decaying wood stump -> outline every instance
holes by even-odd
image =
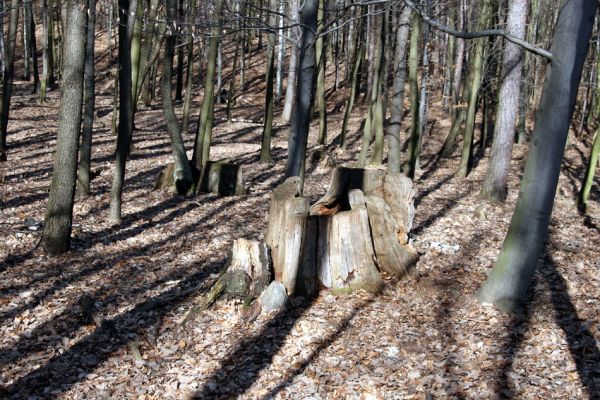
[[[338,167],[334,172],[330,186],[326,194],[308,209],[308,199],[300,197],[294,181],[288,180],[276,190],[272,198],[268,228],[265,241],[271,250],[275,279],[284,283],[289,294],[313,295],[321,289],[350,290],[361,288],[374,292],[380,291],[383,283],[379,270],[400,277],[406,274],[418,259],[418,254],[408,243],[408,236],[414,216],[414,192],[411,180],[400,174],[393,174],[378,168],[363,169]]]
[[[253,241],[245,239],[237,239],[234,242],[228,267],[223,271],[215,283],[211,285],[210,290],[200,299],[199,304],[192,308],[182,323],[183,325],[196,315],[209,307],[223,294],[231,298],[239,298],[247,300],[258,298],[272,280],[271,273],[271,268],[268,248],[264,242]]]
[[[196,192],[211,193],[217,194],[221,196],[238,196],[245,195],[246,193],[243,183],[242,167],[224,162],[218,162],[208,161],[204,172],[194,186],[196,187]],[[175,168],[173,163],[169,163],[160,173],[154,186],[154,190],[166,188],[173,189],[178,192],[182,191],[178,184],[181,179]]]
[[[324,289],[345,292],[361,289],[376,293],[384,287],[381,272],[400,277],[406,274],[418,259],[418,254],[407,241],[414,217],[414,191],[410,180],[403,175],[376,168],[362,169],[338,167],[334,172],[330,186],[326,194],[311,207],[307,198],[301,197],[300,179],[296,177],[288,179],[275,190],[271,199],[269,218],[264,243],[239,239],[234,242],[230,264],[199,305],[189,313],[184,322],[210,305],[222,293],[247,299],[258,299],[265,288],[270,287],[268,299],[261,307],[266,311],[283,306],[288,296],[312,297]],[[254,319],[260,312],[262,299],[249,308]],[[269,259],[269,250],[272,263],[272,283]]]
[[[246,193],[243,183],[241,166],[219,161],[220,162],[209,161],[204,169],[197,188],[197,192],[213,193],[222,196],[236,196],[245,195]]]

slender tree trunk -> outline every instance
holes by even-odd
[[[130,18],[135,12],[138,0],[119,0],[120,23],[119,26],[119,60],[120,64],[119,83],[119,122],[115,166],[111,191],[110,200],[109,219],[113,222],[120,222],[122,214],[122,195],[124,183],[126,162],[129,152],[133,127],[133,119],[131,47],[135,18]]]
[[[181,133],[173,105],[172,94],[173,61],[176,42],[176,26],[177,16],[175,0],[167,0],[166,5],[168,22],[173,24],[165,38],[165,48],[164,53],[161,86],[163,110],[171,143],[174,160],[174,181],[176,189],[179,194],[185,194],[191,188],[193,181],[193,176],[189,162],[186,154],[185,145]]]
[[[577,202],[578,206],[581,210],[586,211],[588,198],[592,187],[596,170],[598,166],[599,157],[600,153],[600,124],[596,130],[594,140],[587,166],[584,180],[581,188],[579,192]]]
[[[175,100],[180,102],[183,98],[183,86],[184,64],[184,53],[183,42],[179,36],[176,41],[177,61],[177,72],[176,79]],[[183,4],[183,0],[179,0],[178,11],[178,18],[183,21],[184,15]]]
[[[450,101],[453,91],[453,79],[455,67],[454,62],[456,50],[456,38],[450,34],[447,40],[446,63],[443,92],[443,97],[442,108],[447,114],[450,110]],[[449,22],[449,26],[453,26],[456,19],[457,10],[455,9],[450,10]]]
[[[480,194],[484,199],[497,202],[504,202],[506,198],[508,176],[518,110],[522,67],[522,51],[518,45],[507,42],[504,49],[503,60],[502,80],[499,97],[494,136],[494,140],[489,165],[484,183]],[[528,0],[510,0],[507,18],[507,31],[514,37],[523,38],[525,33]]]
[[[49,63],[51,62],[50,58],[49,49],[49,22],[47,0],[42,0],[41,3],[42,35],[42,75],[41,79],[40,88],[39,99],[40,103],[45,103],[46,99],[46,94],[48,86],[49,80]]]
[[[290,52],[288,68],[287,82],[285,102],[281,117],[282,122],[286,123],[290,121],[295,98],[296,88],[296,83],[298,63],[298,55],[299,49],[297,45],[293,44],[290,47]],[[295,24],[299,21],[298,6],[298,0],[291,0],[290,5],[291,20],[290,23]],[[299,27],[293,27],[290,31],[292,34],[294,39],[299,42],[301,38],[301,31]]]
[[[401,146],[400,141],[401,123],[404,110],[404,91],[406,75],[406,53],[410,23],[411,12],[410,8],[405,7],[400,14],[398,22],[398,28],[396,34],[396,46],[394,58],[391,115],[389,129],[389,133],[388,168],[393,172],[400,172],[401,168]]]
[[[310,121],[310,112],[313,101],[314,92],[315,52],[315,33],[317,29],[317,12],[319,0],[305,0],[301,12],[300,18],[302,25],[302,37],[299,61],[299,71],[297,79],[297,92],[288,141],[288,154],[285,177],[299,176],[303,183],[305,168],[305,162]]]
[[[12,91],[12,86],[14,71],[14,64],[15,48],[17,32],[19,12],[19,0],[11,0],[10,20],[8,34],[8,44],[5,50],[5,58],[4,79],[2,83],[2,94],[0,108],[0,161],[7,161],[7,138],[9,115]]]
[[[419,16],[413,13],[411,31],[409,57],[409,75],[410,97],[410,111],[411,121],[410,136],[406,159],[403,166],[403,173],[412,179],[415,175],[417,164],[420,138],[419,137],[419,89],[417,77],[418,73],[418,53],[421,25],[421,21]]]
[[[380,32],[377,51],[376,55],[374,83],[373,90],[377,90],[373,105],[373,113],[372,127],[374,138],[373,152],[368,163],[374,165],[382,164],[384,152],[384,121],[385,117],[384,94],[384,86],[387,82],[387,73],[385,56],[385,52],[387,45],[386,40],[389,35],[388,29],[387,12],[380,16]]]
[[[459,113],[459,105],[461,98],[461,87],[463,72],[463,68],[465,52],[465,40],[457,37],[456,42],[456,53],[454,65],[454,72],[452,86],[453,89],[452,94],[452,105],[451,118],[454,125]],[[461,0],[460,7],[458,11],[458,20],[459,28],[464,30],[465,26],[465,5],[464,0]],[[447,156],[449,156],[453,149],[453,143]]]
[[[429,25],[425,24],[424,28],[423,37],[422,73],[420,89],[419,110],[419,129],[415,165],[415,171],[420,165],[420,159],[422,144],[428,120],[428,102],[427,95],[429,72]],[[430,0],[427,0],[427,9],[430,13]]]
[[[352,77],[350,85],[350,95],[346,103],[344,116],[341,133],[340,147],[345,150],[348,144],[347,139],[347,132],[349,119],[356,99],[358,87],[358,76],[364,58],[365,46],[363,43],[356,43],[360,45],[354,47],[355,54],[352,59]],[[360,32],[357,36],[357,42],[360,42]]]
[[[205,82],[204,97],[201,108],[197,130],[195,139],[192,163],[195,170],[194,173],[200,175],[209,159],[212,130],[212,119],[214,112],[214,83],[216,72],[219,41],[219,37],[221,33],[221,22],[223,6],[223,0],[217,0],[214,9],[215,17],[218,22],[212,30],[209,45],[207,60],[207,65]]]
[[[142,33],[142,12],[143,14],[142,0],[136,0],[137,4],[135,11],[135,14],[132,14],[128,17],[133,18],[133,32],[131,42],[131,64],[132,94],[135,93],[138,86],[138,82],[140,73],[141,43]],[[133,118],[135,121],[135,116],[137,103],[133,97],[132,100],[132,106]]]
[[[548,65],[539,108],[536,114],[536,123],[522,180],[518,199],[504,243],[495,266],[480,291],[479,298],[482,303],[491,303],[503,310],[513,311],[524,301],[547,235],[548,225],[552,210],[567,136],[577,96],[579,84],[593,26],[594,18],[598,4],[597,0],[572,0],[564,3],[555,27],[553,40],[550,51],[553,55],[553,62]]]
[[[72,219],[77,163],[78,141],[81,122],[81,113],[83,97],[83,86],[87,7],[87,0],[68,0],[68,22],[65,34],[65,51],[63,75],[64,80],[61,86],[61,96],[59,112],[59,122],[52,180],[49,194],[42,240],[43,249],[49,254],[59,254],[70,250]]]
[[[278,104],[282,95],[283,72],[284,64],[284,58],[286,42],[285,39],[284,20],[283,15],[285,15],[285,0],[279,0],[279,11],[280,15],[278,18],[279,33],[278,38],[277,66],[276,73],[275,96],[275,100]]]
[[[271,151],[271,140],[273,120],[274,95],[273,91],[274,77],[275,36],[275,32],[271,31],[267,37],[268,42],[267,46],[266,69],[265,79],[266,83],[265,102],[265,110],[260,159],[261,163],[268,163],[272,162]],[[275,1],[271,1],[271,5],[276,6]],[[274,18],[271,18],[271,23],[274,23]]]
[[[28,18],[30,22],[28,26],[30,32],[31,44],[32,64],[33,80],[34,78],[32,93],[35,94],[39,94],[40,90],[40,78],[38,65],[37,42],[35,32],[36,32],[35,23],[34,13],[32,7],[31,1],[24,3],[24,5],[28,11]]]
[[[470,80],[466,83],[470,86],[467,110],[466,112],[462,154],[457,173],[459,177],[466,177],[469,173],[472,167],[473,159],[473,144],[474,138],[475,120],[479,102],[478,96],[482,78],[484,54],[485,46],[488,41],[487,38],[476,39],[473,57],[470,61]],[[492,16],[492,9],[491,0],[482,0],[477,25],[479,30],[484,30]]]
[[[322,145],[326,144],[327,138],[327,122],[325,78],[326,72],[326,59],[325,38],[322,36],[318,36],[316,43],[316,58],[318,71],[317,78],[316,98],[319,114],[319,121],[318,144]],[[319,34],[322,33],[324,14],[324,9],[325,5],[324,0],[320,0],[319,3],[317,27]]]
[[[4,80],[5,58],[4,32],[4,17],[0,18],[0,71],[2,79],[2,81]],[[4,6],[4,0],[0,0],[0,15],[4,16],[5,11]]]
[[[87,28],[87,32],[85,52],[84,81],[84,107],[83,124],[80,156],[78,168],[77,192],[80,195],[86,196],[90,194],[90,172],[92,145],[92,137],[94,117],[95,102],[94,56],[96,13],[96,0],[87,0],[89,13]]]
[[[31,3],[26,0],[23,3],[23,9],[22,36],[23,67],[23,79],[26,81],[30,81],[31,77],[31,65],[30,61],[31,57],[31,40],[30,33],[31,35],[30,23]]]
[[[231,112],[235,98],[235,93],[236,89],[235,85],[238,65],[238,59],[240,56],[240,49],[242,46],[241,34],[239,32],[236,39],[236,46],[234,52],[232,71],[228,93],[226,109],[226,117],[228,122],[231,122]],[[242,51],[242,60],[244,56]]]
[[[189,133],[190,110],[191,106],[193,87],[193,72],[194,42],[193,27],[189,26],[187,34],[187,52],[186,75],[186,84],[183,108],[182,131],[185,133]],[[196,11],[195,0],[192,0],[189,5],[187,16],[188,24],[192,24]],[[231,78],[234,79],[235,73],[235,67]]]
[[[162,34],[158,41],[156,37],[157,23],[155,20],[157,15],[158,0],[151,0],[148,15],[148,21],[145,26],[146,26],[144,38],[143,42],[141,46],[139,61],[139,72],[136,86],[133,87],[134,91],[134,109],[138,109],[138,103],[144,86],[149,80],[147,78],[149,70],[154,59],[154,54],[151,54],[153,43],[156,42],[160,43],[162,39]],[[164,24],[160,24],[164,30]]]

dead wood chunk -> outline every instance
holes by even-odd
[[[295,294],[309,299],[317,295],[320,288],[317,277],[317,253],[318,229],[319,217],[315,216],[308,216],[305,223],[304,238],[302,246],[302,253],[296,281]]]
[[[278,264],[273,264],[276,280],[281,281],[286,288],[289,296],[295,295],[297,276],[302,260],[302,254],[305,235],[305,230],[309,207],[309,199],[300,197],[287,200],[285,205],[283,230],[284,234],[280,237],[283,239],[283,243],[279,243]]]
[[[239,196],[247,194],[243,185],[242,167],[237,165],[231,164],[224,162],[217,162],[209,161],[203,171],[198,188],[198,192],[211,193],[217,194],[221,196]]]
[[[271,276],[268,249],[264,242],[253,241],[245,239],[237,239],[233,244],[231,260],[226,273],[233,277],[228,282],[226,286],[226,292],[240,292],[237,288],[242,288],[245,284],[245,292],[238,293],[241,296],[247,296],[258,297],[267,286],[271,280]],[[243,275],[247,276],[247,284],[245,279]],[[232,287],[230,288],[230,282]]]
[[[285,216],[286,202],[290,199],[296,198],[300,196],[300,177],[290,177],[284,181],[284,183],[276,188],[271,198],[268,224],[265,236],[265,242],[271,251],[271,256],[273,260],[273,265],[280,266],[282,262],[280,254],[283,254],[283,248],[285,229]],[[275,278],[281,280],[281,275]],[[281,268],[278,269],[281,273]]]
[[[414,201],[416,194],[412,181],[402,173],[388,173],[385,176],[383,183],[383,198],[388,206],[391,218],[395,221],[396,227],[396,234],[401,244],[408,244],[408,234],[411,230],[415,214],[415,210]]]
[[[381,192],[386,171],[380,168],[364,168],[336,167],[333,174],[327,193],[310,208],[310,215],[332,215],[340,211],[349,209],[348,197],[348,192],[353,189],[361,189],[366,195],[377,191]]]
[[[349,197],[352,201],[353,209],[340,212],[332,216],[324,218],[319,225],[319,231],[318,254],[318,275],[324,287],[341,291],[349,291],[361,289],[376,293],[382,289],[383,281],[379,274],[375,262],[375,255],[371,239],[367,211],[364,201],[364,196],[360,190],[356,192],[352,191]]]
[[[153,190],[157,190],[167,188],[173,188],[175,184],[174,176],[174,172],[175,168],[173,163],[168,163],[165,167],[159,174]]]
[[[382,198],[375,196],[367,196],[366,200],[369,222],[375,253],[380,269],[392,275],[402,277],[415,265],[418,259],[418,253],[407,243],[402,243],[399,239],[398,234],[399,230],[404,235],[404,227],[398,220],[394,218],[391,208]]]

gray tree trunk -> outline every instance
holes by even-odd
[[[505,202],[507,190],[507,181],[517,118],[519,103],[523,55],[519,46],[507,41],[504,49],[502,73],[503,78],[500,90],[496,119],[494,137],[489,165],[481,193],[482,197],[490,201]],[[507,30],[513,37],[523,38],[525,34],[528,0],[510,0],[507,18]]]
[[[81,121],[81,112],[82,108],[87,8],[87,0],[68,0],[68,21],[65,34],[63,79],[59,112],[59,121],[56,151],[54,155],[54,165],[42,239],[43,248],[49,254],[60,254],[69,250],[72,224],[72,216],[76,176],[78,143]]]
[[[281,116],[282,122],[290,122],[295,98],[298,61],[298,57],[299,49],[297,45],[293,44],[290,48],[286,93],[283,111]],[[293,24],[299,22],[298,0],[292,0],[290,6],[291,19],[290,23]],[[300,42],[301,36],[301,31],[299,27],[295,27],[290,30],[293,34],[293,38]]]
[[[555,27],[552,44],[550,51],[553,55],[553,62],[548,66],[539,108],[536,114],[536,122],[522,181],[516,207],[501,251],[495,266],[479,293],[479,298],[482,303],[493,303],[502,310],[514,311],[525,298],[544,243],[553,206],[565,144],[576,100],[583,66],[587,52],[598,2],[594,0],[571,0],[566,2],[561,10]]]
[[[388,167],[391,172],[400,172],[401,168],[401,148],[400,139],[401,124],[404,108],[404,91],[406,76],[406,54],[411,12],[410,8],[405,7],[399,17],[397,31],[393,73],[393,82],[391,112],[388,143],[389,147],[388,154]]]
[[[303,182],[306,153],[310,120],[310,112],[314,97],[315,47],[315,33],[317,29],[317,11],[319,0],[305,0],[304,5],[301,11],[302,35],[302,41],[299,62],[300,69],[297,80],[297,95],[295,99],[294,112],[288,140],[288,154],[285,177],[299,176]]]

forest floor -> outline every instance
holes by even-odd
[[[4,166],[5,181],[0,186],[0,331],[0,398],[123,399],[239,398],[342,399],[509,398],[600,398],[600,199],[596,183],[588,214],[579,214],[574,204],[590,146],[578,139],[567,149],[551,223],[549,240],[535,276],[528,306],[518,315],[509,316],[479,304],[474,296],[495,262],[513,211],[527,148],[516,145],[506,205],[482,203],[477,197],[487,165],[487,157],[481,159],[467,179],[454,177],[459,155],[437,162],[435,156],[450,125],[434,97],[417,180],[416,216],[411,234],[421,256],[414,274],[402,280],[387,280],[384,292],[377,296],[359,292],[349,295],[322,294],[314,301],[295,300],[285,313],[262,315],[253,322],[244,321],[241,302],[221,300],[182,329],[178,324],[226,264],[234,238],[260,239],[265,231],[271,192],[282,180],[287,144],[287,126],[277,124],[272,148],[273,164],[259,164],[263,90],[262,73],[256,74],[239,97],[233,114],[238,122],[225,122],[223,107],[218,105],[211,154],[213,160],[227,159],[243,166],[247,196],[222,198],[211,194],[183,197],[152,189],[159,171],[172,160],[160,102],[138,112],[134,136],[135,150],[127,165],[123,221],[113,226],[107,219],[115,140],[111,134],[112,80],[107,74],[98,74],[98,115],[94,139],[92,196],[75,201],[73,251],[61,257],[48,257],[36,246],[41,232],[51,174],[57,122],[58,92],[51,92],[48,105],[38,106],[27,82],[16,82],[9,128],[9,160]],[[361,143],[360,125],[365,107],[355,109],[351,122],[349,151],[336,151],[346,93],[343,89],[329,95],[329,141],[339,163],[355,161]],[[312,124],[306,194],[314,200],[325,192],[333,170],[322,162],[311,162],[318,120]],[[92,298],[96,314],[94,322],[82,315],[80,302]],[[184,135],[190,149],[194,135]],[[198,111],[200,96],[195,98],[194,109]]]

